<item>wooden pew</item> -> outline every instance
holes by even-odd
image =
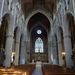
[[[35,64],[27,64],[23,65],[15,66],[15,70],[16,69],[28,70],[30,74],[31,75],[35,68]]]
[[[3,68],[1,69],[0,70],[0,75],[23,75],[28,72],[22,70],[16,69],[7,68]]]
[[[68,74],[73,75],[75,75],[75,70],[71,69],[67,69],[67,68],[56,65],[44,64],[42,66],[43,74],[46,75],[63,75],[67,74],[68,75]]]
[[[15,66],[12,68],[1,68],[0,71],[0,75],[31,75],[35,68],[35,64],[24,64],[26,65],[21,65]]]

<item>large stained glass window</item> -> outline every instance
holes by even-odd
[[[44,51],[43,46],[43,42],[41,38],[39,37],[40,38],[36,39],[35,44],[35,53],[40,53],[38,52],[43,53]]]

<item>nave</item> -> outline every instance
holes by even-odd
[[[36,67],[33,73],[31,74],[34,75],[43,75],[42,68],[41,69],[41,64],[38,64],[37,62]]]
[[[56,75],[67,74],[71,74],[69,75],[75,74],[75,0],[0,0],[0,75],[51,75],[58,74]],[[35,63],[32,63],[33,62]]]

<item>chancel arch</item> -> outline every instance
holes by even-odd
[[[38,25],[40,25],[45,28],[48,33],[50,33],[50,27],[51,29],[50,24],[50,22],[47,17],[43,14],[39,12],[36,13],[31,17],[30,18],[27,25],[27,34],[30,35],[33,28],[37,26]],[[39,17],[40,15],[41,17],[42,18]],[[29,34],[29,32],[30,32],[30,33]]]
[[[31,17],[28,23],[27,30],[28,28],[27,32],[28,30],[28,38],[26,39],[28,39],[30,43],[29,42],[30,48],[30,52],[29,50],[30,56],[30,60],[31,62],[34,58],[35,61],[41,60],[42,61],[46,61],[47,63],[48,59],[48,47],[47,46],[48,42],[48,38],[50,31],[50,23],[46,16],[41,13],[37,13]],[[44,51],[42,54],[42,51],[40,55],[42,56],[38,57],[38,53],[35,53],[35,42],[37,38],[38,40],[39,36],[41,38],[43,42],[43,47]],[[39,29],[41,32],[41,34],[36,33],[38,32]],[[40,15],[41,17],[42,18],[39,17]],[[42,58],[45,57],[45,59]]]
[[[29,16],[27,16],[26,21],[26,25],[28,25],[28,23],[31,17],[38,13],[41,13],[46,16],[50,23],[53,23],[51,22],[52,18],[51,20],[51,14],[43,10],[39,9],[36,10],[32,12],[31,11]]]

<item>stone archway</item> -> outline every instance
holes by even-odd
[[[28,23],[31,17],[36,14],[39,13],[41,13],[46,16],[50,23],[52,23],[51,20],[52,20],[51,17],[50,13],[47,12],[43,10],[39,9],[36,10],[32,12],[30,12],[30,14],[26,19],[26,25],[28,25]]]
[[[28,40],[28,45],[29,47],[27,48],[29,50],[28,53],[31,53],[31,49],[34,50],[35,48],[34,47],[35,45],[34,44],[35,44],[35,41],[38,36],[38,34],[36,33],[38,29],[42,30],[43,34],[46,34],[46,35],[43,35],[43,37],[45,37],[46,36],[46,38],[44,38],[45,41],[44,42],[47,42],[45,43],[46,47],[45,47],[45,50],[47,50],[47,52],[45,51],[45,53],[48,53],[48,47],[47,46],[48,45],[48,41],[49,39],[48,39],[49,33],[50,33],[50,23],[47,17],[41,13],[37,13],[32,16],[30,19],[28,23],[28,26],[27,26],[27,35],[28,36],[26,40]],[[32,36],[34,37],[34,42],[32,41]],[[31,44],[33,42],[33,44],[34,46],[32,46],[32,44]],[[46,61],[48,61],[48,58],[47,59]],[[32,60],[32,58],[29,59]],[[33,47],[32,49],[31,47]],[[34,54],[35,54],[35,51]],[[40,18],[39,17],[40,16]],[[40,19],[40,18],[42,18]],[[36,56],[37,57],[37,55]],[[47,30],[46,29],[47,29]],[[34,35],[34,36],[33,36]],[[37,36],[36,35],[37,35]],[[35,37],[34,37],[35,36]],[[30,46],[31,46],[31,47]],[[30,49],[29,48],[30,48]],[[47,54],[48,55],[48,54]],[[28,55],[29,56],[29,55]],[[31,56],[30,57],[31,57]],[[48,56],[47,56],[48,57]],[[42,61],[43,61],[43,60]]]
[[[51,15],[50,13],[40,9],[36,9],[38,10],[35,10],[29,13],[31,14],[26,18],[26,32],[27,30],[26,35],[27,36],[26,38],[27,42],[29,40],[28,37],[29,38],[29,35],[28,35],[29,33],[28,28],[28,24],[31,18],[36,14],[40,13],[46,17],[50,24],[50,25],[52,24],[52,20]],[[51,26],[50,27],[49,29],[51,29]],[[48,31],[49,33],[51,32],[49,31]]]

